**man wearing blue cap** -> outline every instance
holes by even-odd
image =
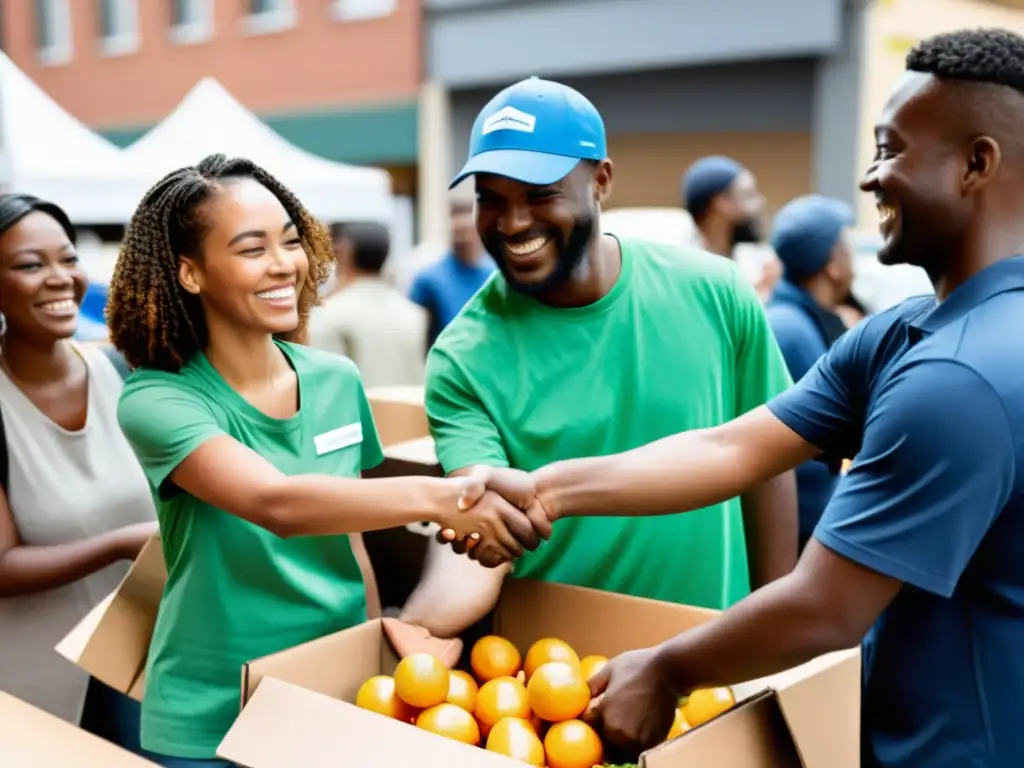
[[[790,378],[757,296],[733,263],[705,252],[601,234],[600,209],[611,193],[613,172],[601,116],[585,96],[559,83],[532,78],[503,90],[483,109],[473,126],[468,160],[452,184],[473,176],[476,192],[476,226],[499,270],[441,335],[427,358],[426,409],[439,460],[448,473],[461,474],[478,464],[532,470],[556,460],[625,451],[682,430],[717,425],[762,404],[789,386]],[[789,472],[764,482],[747,495],[691,514],[638,519],[623,517],[566,520],[557,525],[549,542],[515,562],[515,575],[721,609],[758,586],[790,572],[797,554],[795,483]],[[404,618],[427,625],[436,634],[457,633],[487,612],[496,601],[505,569],[487,570],[439,545],[429,556],[425,578],[405,607]]]
[[[854,219],[852,208],[841,201],[817,195],[809,195],[794,199],[778,212],[773,224],[771,243],[783,266],[783,278],[775,288],[767,308],[767,316],[793,379],[800,380],[847,329],[836,310],[849,297],[853,279],[853,262],[847,231]],[[839,478],[835,468],[821,461],[810,461],[797,468],[800,549],[809,541]]]

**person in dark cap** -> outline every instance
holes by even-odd
[[[766,201],[759,191],[755,176],[737,161],[724,156],[709,156],[698,160],[686,171],[682,183],[683,205],[693,218],[706,249],[723,256],[731,257],[736,246],[743,243],[756,243],[762,240],[761,216]]]
[[[853,210],[843,202],[818,195],[797,197],[779,211],[773,223],[771,243],[783,267],[783,276],[771,296],[766,313],[794,382],[801,379],[845,331],[846,326],[838,310],[850,294],[853,277],[852,255],[846,232],[853,220]],[[837,467],[813,459],[797,468],[800,549],[809,541],[838,480]]]
[[[683,176],[681,189],[684,207],[690,214],[699,233],[702,248],[728,258],[733,258],[736,246],[760,243],[763,238],[761,218],[765,205],[765,198],[759,191],[754,174],[732,158],[717,155],[702,158],[693,163]],[[755,287],[762,301],[766,301],[778,277],[778,262],[772,258],[763,266],[763,273],[756,282]]]

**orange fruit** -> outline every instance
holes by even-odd
[[[457,706],[471,713],[474,711],[478,690],[478,685],[471,675],[461,670],[451,670],[449,677],[449,686],[446,701]]]
[[[570,720],[553,724],[544,739],[544,744],[548,768],[590,768],[603,763],[603,746],[597,733],[587,724],[579,720]]]
[[[528,720],[532,717],[526,689],[523,684],[511,677],[499,677],[484,683],[479,689],[474,713],[484,735],[488,735],[490,730],[497,722],[506,717],[516,717]]]
[[[397,666],[394,675],[396,693],[405,703],[418,708],[427,709],[445,701],[449,688],[449,670],[440,660],[428,653],[415,653],[401,660]]]
[[[566,662],[578,668],[580,664],[580,658],[569,644],[557,638],[544,638],[532,644],[528,650],[523,665],[526,679],[528,683],[535,670],[545,663],[554,662]]]
[[[379,675],[370,678],[364,682],[357,693],[355,705],[388,717],[408,722],[414,717],[415,710],[397,696],[395,690],[395,681],[391,676]]]
[[[735,699],[731,690],[727,687],[717,687],[719,688],[697,689],[691,692],[681,710],[683,717],[691,727],[697,727],[735,706]]]
[[[666,738],[667,741],[675,738],[689,730],[690,730],[690,726],[683,715],[682,708],[677,708],[675,715],[674,721]]]
[[[506,717],[497,722],[491,730],[487,738],[486,745],[487,750],[499,753],[533,766],[545,766],[545,753],[543,744],[531,724],[522,718]]]
[[[416,726],[427,731],[471,745],[476,746],[480,744],[480,731],[477,722],[469,712],[453,704],[447,703],[442,703],[422,712],[416,719]]]
[[[580,660],[580,668],[581,674],[584,680],[588,680],[603,668],[609,661],[607,657],[600,655],[589,655]]]
[[[486,682],[501,677],[514,677],[520,668],[521,658],[518,649],[507,639],[493,635],[488,635],[478,640],[471,649],[470,660],[471,668],[479,680]]]
[[[584,712],[590,701],[590,690],[578,668],[564,662],[549,662],[537,668],[527,684],[528,702],[531,709],[536,716],[543,720],[551,722],[560,722],[577,718]]]

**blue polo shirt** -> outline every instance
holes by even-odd
[[[495,266],[489,255],[483,254],[475,265],[464,264],[450,252],[438,262],[424,269],[415,279],[410,290],[410,299],[429,311],[430,327],[428,331],[428,343],[432,346],[437,337],[494,272]]]
[[[840,339],[796,386],[768,405],[778,419],[831,456],[855,456],[849,473],[840,481],[814,534],[822,544],[846,558],[906,584],[864,641],[863,766],[891,768],[1020,768],[1024,763],[1024,363],[1024,255],[987,267],[937,305],[933,297],[914,299],[867,320]]]
[[[796,382],[803,377],[828,350],[832,343],[846,331],[841,318],[820,306],[805,290],[783,278],[776,286],[766,308],[766,316],[781,350],[792,379]],[[809,540],[838,481],[837,467],[818,460],[813,460],[796,467],[796,476],[798,492],[799,533],[801,549]]]

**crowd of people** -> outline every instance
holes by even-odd
[[[720,617],[656,646],[620,655],[592,679],[589,717],[608,742],[633,753],[664,740],[680,696],[697,687],[732,684],[786,669],[830,651],[863,646],[862,764],[871,768],[1011,768],[1024,752],[1019,716],[1024,697],[1024,567],[1017,536],[1024,528],[1024,403],[1019,346],[1001,336],[1024,318],[1024,38],[1003,30],[973,30],[931,37],[915,46],[875,128],[876,154],[860,185],[879,205],[884,263],[922,266],[937,291],[865,319],[851,295],[850,207],[813,194],[783,205],[767,237],[779,261],[753,286],[729,257],[738,245],[762,240],[763,200],[752,172],[728,157],[705,157],[683,173],[682,202],[699,228],[700,243],[674,246],[606,234],[600,225],[616,176],[600,114],[584,95],[558,82],[530,77],[499,92],[472,126],[467,162],[452,183],[472,182],[476,201],[452,205],[452,251],[417,276],[407,297],[380,276],[390,248],[387,229],[370,223],[325,228],[275,178],[248,160],[217,155],[169,174],[149,189],[126,230],[108,296],[109,350],[72,341],[86,280],[75,255],[75,229],[57,204],[19,193],[0,195],[0,687],[170,768],[219,768],[215,750],[237,714],[240,665],[366,620],[368,564],[361,533],[429,521],[441,530],[401,619],[438,637],[455,637],[491,611],[507,577],[532,578],[717,609]],[[157,529],[169,573],[150,646],[142,707],[57,657],[52,647],[109,592]],[[443,477],[359,478],[384,456],[366,394],[367,386],[420,383]],[[529,129],[502,116],[530,115]],[[333,270],[337,287],[320,297]]]

